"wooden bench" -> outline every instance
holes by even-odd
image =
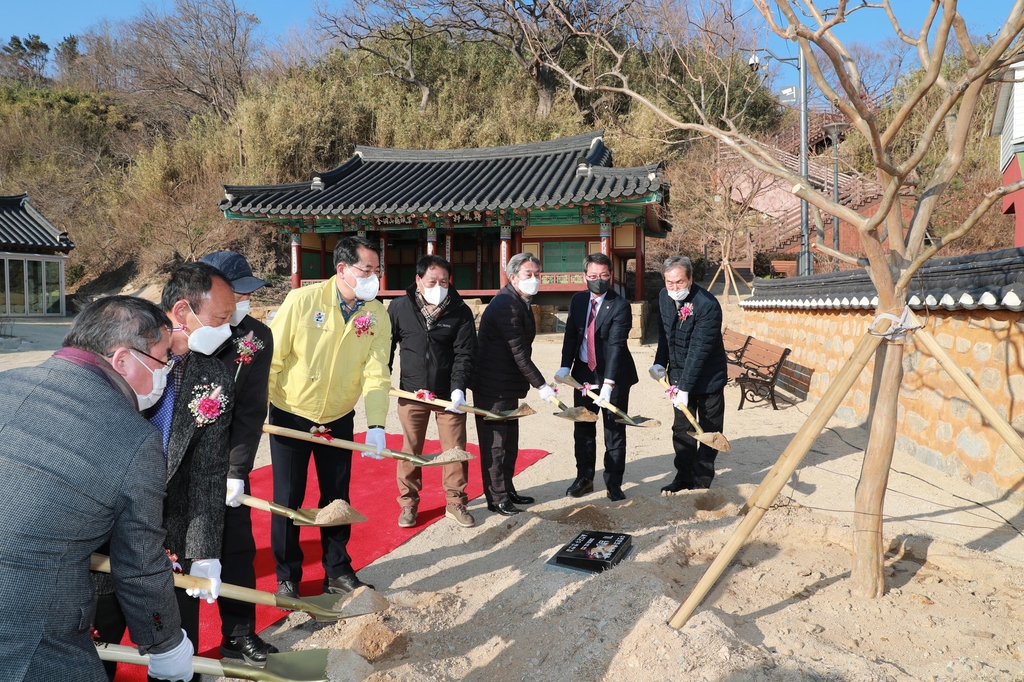
[[[741,399],[738,409],[741,409],[746,401],[754,403],[769,399],[774,409],[778,409],[775,397],[775,387],[783,365],[791,350],[727,329],[722,333],[726,352],[729,379],[736,382],[741,387]]]

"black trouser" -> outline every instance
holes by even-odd
[[[623,478],[626,455],[626,425],[617,422],[618,415],[606,409],[602,409],[603,427],[605,445],[604,466],[604,480],[606,487],[610,486],[621,487]],[[596,459],[596,438],[597,426],[596,422],[575,422],[574,427],[575,455],[577,466],[577,477],[593,481],[595,475]],[[628,406],[630,386],[620,386],[616,384],[611,393],[610,402],[624,413],[628,413]],[[578,390],[574,390],[574,406],[582,406],[594,413],[598,412],[598,408],[592,399]],[[584,373],[575,378],[581,383],[591,383],[597,379],[584,367]],[[601,386],[597,385],[592,389],[594,393],[599,393]],[[590,373],[590,379],[579,378]]]
[[[701,442],[698,448],[698,441],[687,433],[693,428],[681,410],[675,409],[672,440],[675,453],[674,464],[676,470],[675,481],[681,483],[690,488],[709,488],[715,475],[714,464],[718,451]],[[725,410],[724,389],[712,393],[698,394],[690,393],[688,407],[703,431],[708,432],[722,432]]]
[[[124,615],[114,593],[96,595],[96,612],[94,616],[94,626],[98,634],[98,641],[109,643],[120,644],[127,627]],[[199,643],[199,616],[200,600],[187,595],[184,589],[175,587],[174,591],[181,619],[181,624],[197,653],[201,651]],[[103,661],[109,679],[113,682],[117,664],[113,662]],[[202,676],[196,675],[192,680],[198,680]]]
[[[274,488],[273,502],[295,509],[300,507],[305,496],[309,458],[313,456],[319,482],[320,494],[318,506],[323,507],[337,499],[349,501],[352,452],[327,445],[321,445],[282,436],[270,435],[270,443]],[[289,518],[273,515],[271,523],[271,541],[278,581],[291,581],[297,584],[301,581],[303,553],[299,541],[299,529]],[[349,525],[320,528],[323,555],[322,562],[328,579],[352,573],[351,559],[347,551],[350,529]],[[269,423],[308,433],[316,423],[271,405],[269,409]],[[322,424],[330,430],[329,435],[346,440],[353,440],[354,411],[336,420]]]
[[[238,507],[226,507],[225,512],[225,525],[221,557],[222,570],[221,576],[222,582],[249,588],[256,589],[256,573],[254,565],[256,549],[252,531],[250,508],[244,504]],[[222,625],[222,634],[226,637],[237,637],[255,633],[256,619],[255,604],[220,597],[217,601]],[[245,480],[245,494],[250,494],[250,485],[248,480]]]
[[[518,453],[519,431],[519,419],[500,421],[485,421],[481,415],[475,416],[479,442],[483,488],[488,504],[497,505],[507,500],[508,494],[515,491],[513,476]],[[474,394],[475,406],[483,410],[494,411],[514,410],[518,405],[518,398],[497,398],[484,395]]]

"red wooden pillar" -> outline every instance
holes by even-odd
[[[378,232],[379,237],[380,255],[380,265],[382,273],[380,279],[380,290],[388,290],[388,271],[386,267],[387,257],[387,234],[383,231]]]
[[[291,286],[293,290],[301,287],[301,234],[297,232],[293,234],[291,242]]]
[[[636,301],[643,301],[645,293],[644,287],[646,266],[644,233],[642,227],[638,225],[636,229],[635,284],[635,292],[634,296]]]
[[[476,266],[475,289],[482,289],[482,260],[483,238],[483,229],[478,229],[476,233]]]
[[[511,228],[507,223],[501,225],[500,230],[499,270],[500,286],[505,286],[509,281],[505,269],[512,254],[510,250],[512,246],[512,235]]]

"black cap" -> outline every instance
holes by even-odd
[[[267,286],[267,282],[254,276],[250,267],[246,260],[241,254],[231,251],[219,251],[204,256],[201,261],[219,269],[229,281],[234,291],[240,294],[249,294],[262,287]]]

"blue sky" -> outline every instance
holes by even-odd
[[[130,18],[138,12],[141,3],[134,0],[0,0],[0,42],[5,43],[13,35],[24,37],[31,33],[37,34],[54,49],[65,36],[79,33],[103,19],[114,21]],[[239,0],[239,4],[260,18],[263,32],[271,40],[293,28],[303,28],[313,15],[313,0]],[[960,10],[964,15],[972,32],[979,36],[999,30],[1010,4],[1007,0],[965,0],[960,3]],[[841,39],[872,44],[881,38],[893,35],[882,12],[871,10],[854,12],[847,24],[836,31]],[[916,33],[930,3],[926,0],[896,0],[897,12],[907,31]],[[770,43],[772,49],[781,55],[796,55],[795,44],[773,39]],[[167,7],[170,3],[154,3]]]

